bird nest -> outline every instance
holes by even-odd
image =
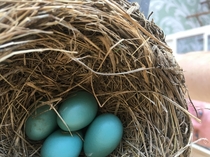
[[[36,107],[39,100],[47,100],[43,103],[50,105],[53,110],[72,92],[79,89],[85,90],[93,94],[98,102],[100,113],[108,112],[116,114],[121,119],[124,128],[123,137],[119,145],[110,156],[172,157],[176,156],[187,157],[190,153],[190,144],[191,125],[185,97],[187,92],[183,72],[177,63],[170,48],[166,45],[164,33],[153,21],[149,21],[139,10],[138,4],[129,2],[125,0],[42,0],[0,0],[0,121],[0,156],[22,157],[27,156],[40,156],[42,141],[32,142],[27,139],[24,130],[24,124],[32,108]]]

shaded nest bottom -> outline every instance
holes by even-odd
[[[186,157],[190,155],[189,143],[191,128],[185,97],[186,90],[183,73],[173,56],[171,51],[165,43],[163,33],[154,23],[147,20],[138,10],[136,6],[124,0],[118,1],[105,0],[101,1],[73,1],[67,2],[60,0],[52,3],[48,1],[40,2],[36,1],[16,2],[5,1],[0,6],[0,21],[0,67],[0,117],[1,121],[0,132],[1,137],[0,150],[0,156],[40,156],[40,149],[42,142],[30,142],[25,135],[24,124],[32,108],[36,107],[37,102],[44,99],[47,104],[57,107],[72,92],[79,89],[83,89],[92,93],[96,98],[102,113],[107,112],[116,114],[121,119],[124,129],[123,139],[117,148],[110,156],[125,156],[168,157],[181,156]]]

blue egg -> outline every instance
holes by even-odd
[[[59,129],[51,134],[44,142],[41,148],[41,157],[78,157],[82,149],[83,142],[82,141],[82,140],[78,134],[79,133],[72,132],[72,135],[70,135],[70,133]]]
[[[30,115],[26,121],[25,126],[25,132],[28,138],[32,140],[37,140],[35,141],[41,140],[45,138],[53,132],[57,126],[57,121],[56,123],[57,114],[53,111],[55,110],[50,110],[50,106],[46,105],[45,105],[38,108]]]
[[[122,138],[123,132],[123,127],[121,122],[119,118],[113,114],[105,113],[106,114],[102,114],[95,118],[95,119],[89,126],[85,135],[84,142],[84,151],[86,156],[89,157],[105,157],[111,153],[119,144]]]
[[[97,101],[93,95],[85,91],[80,91],[73,93],[70,97],[61,104],[58,111],[60,115],[65,122],[68,127],[68,129],[58,115],[57,120],[57,122],[60,128],[65,131],[69,131],[68,130],[69,127],[70,131],[76,131],[81,129],[85,127],[90,124],[95,117],[97,113],[98,107]]]

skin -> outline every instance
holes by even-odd
[[[186,82],[186,85],[188,89],[190,97],[193,101],[193,105],[194,105],[197,111],[198,115],[198,118],[202,121],[200,122],[199,122],[192,118],[191,119],[193,126],[193,141],[197,140],[200,138],[206,138],[208,141],[203,140],[197,143],[197,144],[210,148],[210,52],[192,52],[187,54],[179,55],[176,58],[178,63],[182,69],[183,69]],[[197,116],[195,110],[192,106],[192,104],[189,104],[189,112],[196,116]]]
[[[176,58],[178,63],[182,69],[183,69],[186,82],[186,85],[189,91],[189,94],[191,98],[192,99],[201,101],[208,102],[210,103],[210,95],[209,97],[210,91],[210,52],[192,52],[190,53],[185,54],[181,55],[178,55]]]

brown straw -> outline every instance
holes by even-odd
[[[30,111],[38,106],[42,100],[47,100],[43,104],[51,105],[51,109],[56,110],[59,104],[72,92],[79,89],[87,90],[95,96],[99,104],[101,113],[108,112],[116,114],[123,123],[124,129],[123,138],[120,144],[110,156],[129,157],[177,157],[188,157],[190,153],[190,137],[192,128],[185,98],[187,91],[182,70],[177,63],[171,50],[165,42],[165,36],[162,30],[152,21],[147,20],[135,4],[122,0],[21,0],[0,0],[0,121],[0,157],[40,157],[40,149],[43,141],[35,142],[28,140],[24,131],[25,120],[30,115]]]

